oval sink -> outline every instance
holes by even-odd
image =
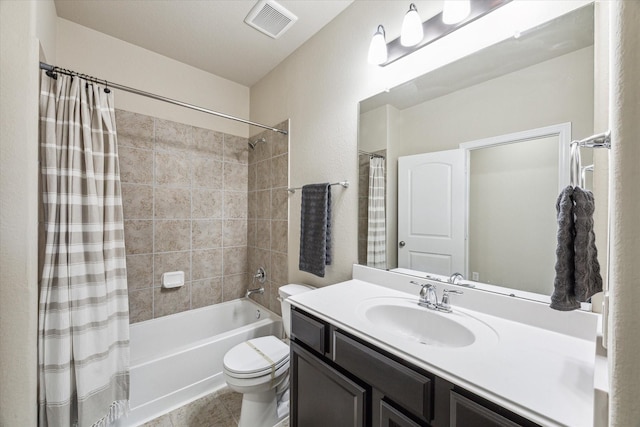
[[[428,346],[457,348],[469,346],[475,342],[479,335],[484,338],[489,336],[488,332],[491,331],[491,335],[495,335],[495,331],[484,323],[466,314],[456,311],[449,313],[441,313],[418,305],[416,301],[412,301],[402,298],[372,298],[362,303],[357,310],[360,317],[371,325],[395,336],[401,336]]]

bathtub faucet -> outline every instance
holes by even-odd
[[[247,299],[250,295],[255,294],[264,294],[264,287],[259,287],[261,288],[251,289],[247,290],[246,295]]]

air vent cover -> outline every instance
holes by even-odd
[[[251,9],[244,22],[265,34],[273,38],[277,38],[292,26],[298,18],[288,10],[273,0],[261,0]]]

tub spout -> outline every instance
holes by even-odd
[[[255,294],[264,294],[264,287],[259,287],[261,288],[251,289],[247,290],[245,297],[246,295],[247,299],[250,295]]]

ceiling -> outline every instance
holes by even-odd
[[[170,1],[134,0],[113,0],[107,1],[85,0],[54,0],[58,16],[95,30],[249,87],[257,82],[352,3],[353,0],[283,0],[277,2],[298,17],[297,22],[276,40],[244,24],[244,18],[259,0],[174,0]]]

